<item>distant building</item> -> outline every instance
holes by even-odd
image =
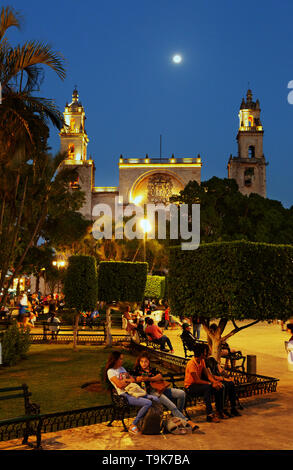
[[[266,198],[266,167],[267,163],[263,154],[263,127],[260,118],[260,104],[258,99],[253,103],[251,90],[247,90],[246,102],[243,98],[240,108],[239,115],[239,128],[237,136],[238,146],[238,155],[233,158],[231,154],[228,164],[228,178],[236,180],[240,192],[245,195],[256,193]]]
[[[119,187],[95,187],[95,168],[94,161],[87,157],[87,147],[89,140],[85,127],[85,111],[79,99],[78,91],[74,89],[72,97],[72,103],[66,104],[64,113],[65,125],[60,131],[61,151],[67,152],[67,157],[64,161],[64,165],[72,165],[78,169],[78,181],[74,182],[80,186],[86,197],[81,213],[88,219],[92,219],[92,212],[95,205],[99,203],[106,203],[114,208],[116,196],[125,205],[131,202],[138,204],[151,203],[167,203],[171,195],[177,194],[186,186],[189,181],[194,180],[200,184],[202,162],[199,155],[186,158],[178,158],[173,155],[169,158],[149,158],[147,154],[144,158],[125,158],[121,155],[118,162],[119,168]],[[239,114],[240,124],[237,137],[238,145],[238,156],[230,158],[228,164],[228,177],[236,179],[240,191],[244,194],[257,193],[265,197],[266,191],[265,169],[266,165],[262,147],[263,139],[263,129],[260,120],[260,110],[259,101],[253,102],[251,90],[247,90],[247,100],[242,100]]]

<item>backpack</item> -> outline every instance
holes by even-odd
[[[157,402],[153,402],[151,407],[148,410],[145,416],[138,422],[137,426],[142,434],[146,434],[151,435],[160,434],[163,426],[163,408],[161,404]]]
[[[165,431],[176,435],[193,433],[192,432],[192,427],[184,420],[178,417],[170,416],[168,416],[165,421],[164,424]]]

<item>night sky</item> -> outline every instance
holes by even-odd
[[[264,128],[264,154],[269,164],[267,168],[267,197],[281,201],[287,208],[293,204],[292,178],[293,168],[293,106],[288,103],[288,84],[293,78],[293,0],[246,2],[207,0],[71,0],[41,2],[36,0],[12,0],[7,4],[21,12],[24,18],[23,30],[11,29],[7,38],[14,44],[33,39],[49,43],[64,55],[66,61],[67,77],[63,82],[51,71],[47,72],[41,91],[41,95],[55,100],[62,113],[66,102],[70,102],[75,83],[87,115],[86,128],[89,138],[88,155],[92,155],[96,165],[96,186],[118,185],[118,159],[120,154],[127,157],[159,156],[160,134],[163,134],[163,156],[169,156],[173,153],[178,157],[202,155],[202,181],[214,176],[226,177],[229,154],[237,155],[236,137],[239,123],[238,114],[241,101],[249,86],[253,90],[253,99],[259,98],[262,111],[261,117]],[[59,150],[59,133],[52,128],[50,143],[54,152]],[[174,53],[181,53],[184,59],[180,65],[173,64],[171,58]]]

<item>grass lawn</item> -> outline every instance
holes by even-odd
[[[18,386],[25,382],[32,393],[31,401],[41,405],[41,413],[48,413],[88,407],[110,403],[110,395],[105,391],[88,391],[80,386],[86,383],[96,380],[100,381],[100,369],[104,364],[111,350],[103,347],[78,346],[78,350],[74,352],[71,345],[31,345],[27,359],[22,361],[15,366],[0,368],[0,387]],[[14,400],[0,401],[0,419],[15,417],[24,414],[24,407],[22,398]],[[125,359],[133,362],[133,358],[124,351]]]

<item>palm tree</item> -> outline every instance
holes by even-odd
[[[19,260],[15,269],[14,276],[19,271],[21,264],[29,249],[37,239],[45,219],[49,197],[53,186],[56,171],[63,157],[59,155],[54,159],[48,155],[47,140],[49,133],[47,124],[51,123],[60,130],[63,124],[63,119],[53,100],[34,96],[35,92],[39,90],[44,74],[44,68],[48,67],[56,72],[59,78],[64,79],[66,74],[63,66],[64,58],[48,45],[35,41],[30,41],[12,48],[7,39],[7,31],[12,27],[21,28],[21,16],[10,7],[2,7],[0,11],[0,79],[2,95],[2,100],[0,106],[0,202],[0,292],[6,283],[5,292],[9,286],[5,279],[8,269],[14,267],[14,262],[17,256]],[[28,215],[30,220],[28,225]]]
[[[12,48],[7,39],[6,34],[10,27],[21,27],[20,15],[10,7],[2,7],[0,17],[0,81],[2,89],[2,102],[0,108],[0,140],[1,144],[0,155],[0,162],[11,163],[15,157],[18,164],[27,157],[35,143],[35,137],[31,125],[32,116],[38,116],[44,124],[50,122],[59,129],[63,126],[63,117],[52,100],[45,98],[33,96],[33,92],[38,91],[43,78],[44,65],[54,70],[61,79],[65,79],[65,71],[63,65],[64,60],[60,53],[53,51],[49,45],[34,41],[30,41]]]

